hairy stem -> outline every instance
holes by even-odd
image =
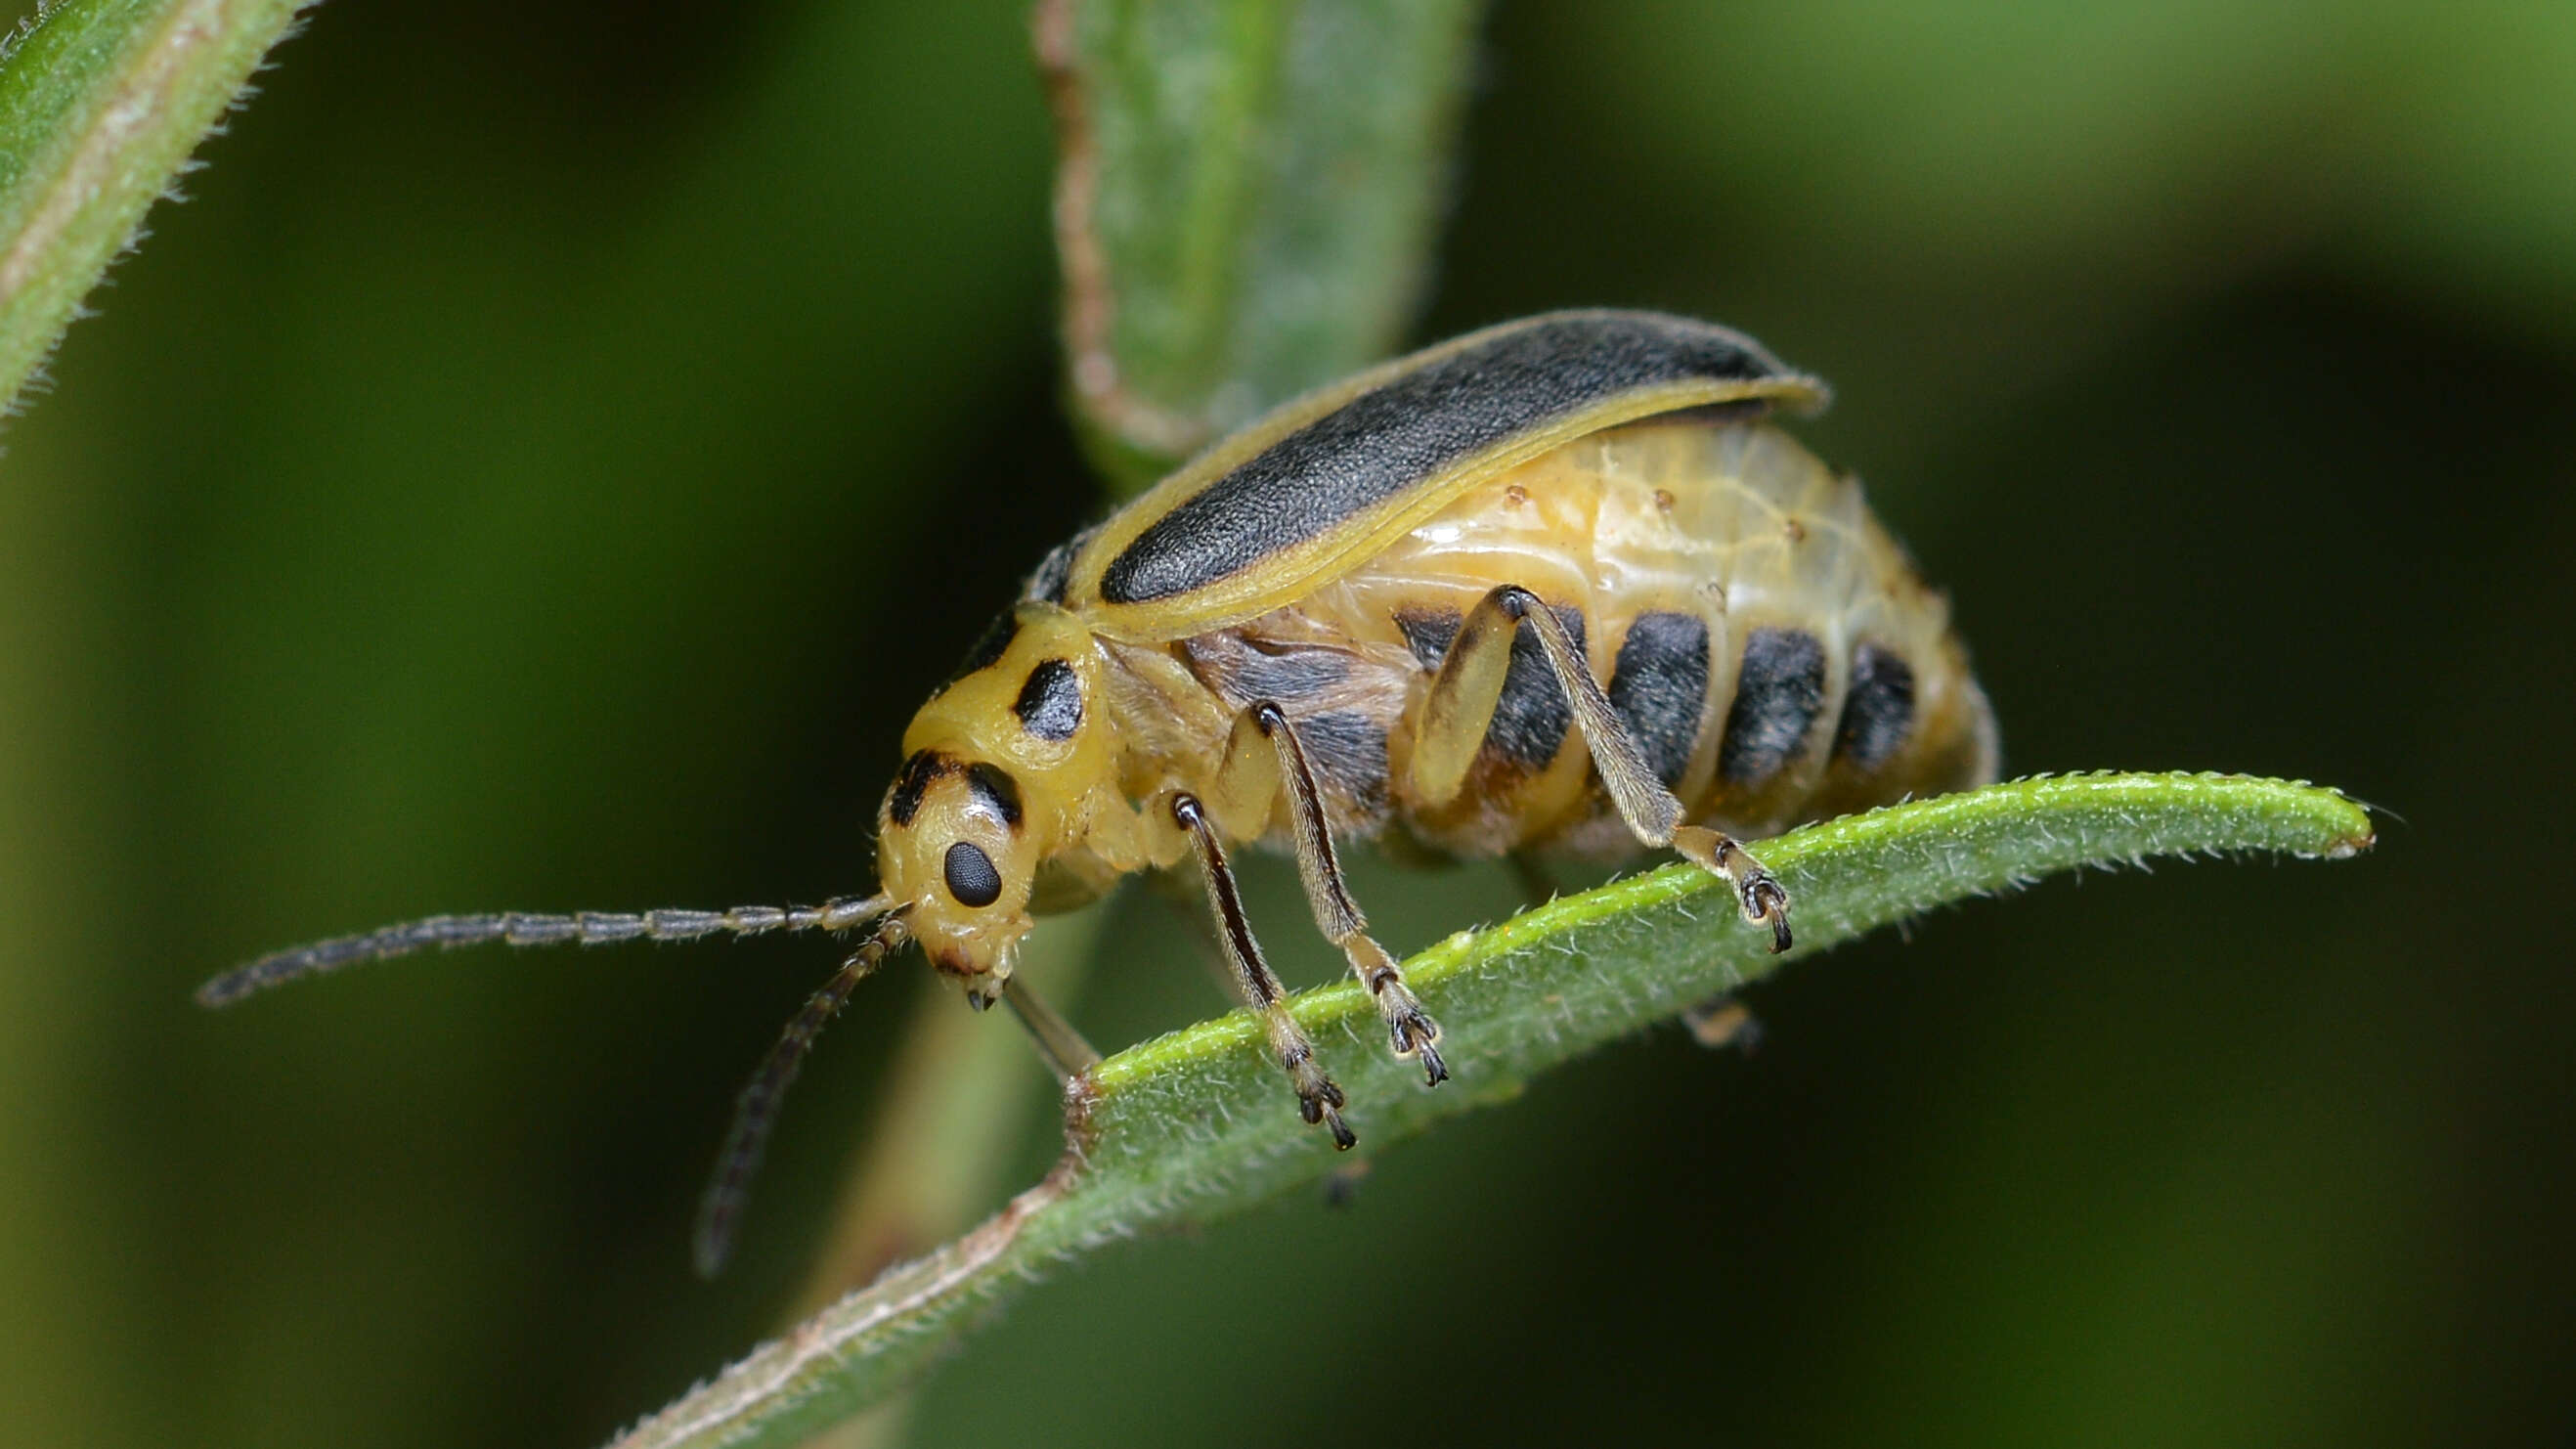
[[[264,55],[290,31],[305,0],[59,0],[0,45],[0,407],[13,404],[115,257],[137,237],[144,214],[187,166],[190,153],[241,97]]]

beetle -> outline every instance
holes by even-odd
[[[1785,952],[1793,941],[1788,893],[1739,840],[1872,804],[1988,783],[1997,770],[1995,721],[1937,593],[1865,506],[1857,480],[1822,463],[1770,420],[1776,410],[1817,411],[1828,392],[1739,332],[1639,310],[1543,314],[1453,339],[1290,402],[1221,442],[1049,556],[904,734],[902,762],[877,814],[877,891],[812,907],[436,917],[275,953],[207,983],[198,999],[213,1006],[288,979],[432,946],[685,939],[721,932],[864,931],[855,950],[794,1018],[744,1091],[698,1222],[699,1266],[720,1263],[784,1090],[820,1029],[889,953],[915,942],[976,1009],[1010,1003],[1060,1074],[1077,1074],[1098,1057],[1011,969],[1035,915],[1093,900],[1126,875],[1196,862],[1225,959],[1307,1121],[1350,1148],[1345,1096],[1290,1013],[1247,919],[1227,851],[1257,841],[1293,850],[1315,922],[1374,998],[1391,1047],[1436,1086],[1449,1075],[1438,1029],[1345,885],[1338,842],[1378,836],[1465,858],[1547,849],[1599,857],[1667,847],[1725,879],[1743,917]]]

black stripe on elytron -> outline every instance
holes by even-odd
[[[1677,788],[1697,742],[1710,676],[1710,636],[1707,622],[1698,615],[1678,612],[1650,612],[1637,615],[1622,643],[1607,692],[1611,704],[1628,729],[1648,767],[1667,788]]]
[[[1915,709],[1915,674],[1905,660],[1891,650],[1865,642],[1854,653],[1851,680],[1832,753],[1863,771],[1875,770],[1893,756],[1903,744],[1913,724]]]
[[[1068,740],[1079,730],[1083,717],[1084,705],[1079,679],[1070,661],[1051,657],[1033,667],[1011,708],[1025,730],[1037,738],[1052,741]]]
[[[1499,443],[1638,390],[1691,380],[1755,381],[1792,375],[1756,343],[1731,330],[1687,319],[1640,312],[1600,312],[1541,318],[1404,373],[1294,431],[1207,485],[1145,529],[1105,568],[1099,597],[1111,604],[1141,603],[1189,592],[1245,570]]]
[[[1747,639],[1720,750],[1720,773],[1730,784],[1753,785],[1769,778],[1799,753],[1822,706],[1826,674],[1822,643],[1813,635],[1788,628],[1768,627],[1753,629]]]

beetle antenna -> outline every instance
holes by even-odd
[[[886,896],[836,898],[820,906],[751,906],[722,911],[661,909],[637,913],[536,914],[515,912],[433,917],[272,953],[207,982],[194,995],[200,1006],[219,1007],[280,983],[361,962],[402,956],[427,947],[448,949],[499,941],[518,947],[571,942],[592,945],[637,939],[680,941],[721,933],[745,935],[816,930],[841,931],[863,924],[886,910]]]
[[[891,953],[911,939],[903,921],[908,904],[884,915],[874,930],[791,1020],[738,1097],[735,1116],[702,1201],[693,1244],[696,1270],[704,1277],[715,1277],[730,1254],[734,1232],[746,1201],[748,1184],[759,1165],[784,1095],[816,1037],[856,988]]]

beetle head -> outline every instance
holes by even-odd
[[[997,620],[959,673],[919,711],[905,737],[906,759],[879,815],[880,886],[892,900],[912,903],[908,928],[940,971],[961,980],[975,1004],[988,1004],[1009,974],[1012,952],[1030,927],[1030,898],[1039,865],[1070,842],[1062,838],[1080,816],[1079,802],[1112,772],[1111,742],[1096,705],[1100,667],[1095,643],[1075,615],[1053,605],[1023,602]]]
[[[1038,858],[1016,781],[1002,767],[935,749],[922,749],[909,756],[881,809],[878,854],[881,888],[891,900],[911,903],[906,927],[938,970],[962,983],[976,1006],[989,1005],[1007,978],[1014,948],[1032,925],[1027,907]]]

